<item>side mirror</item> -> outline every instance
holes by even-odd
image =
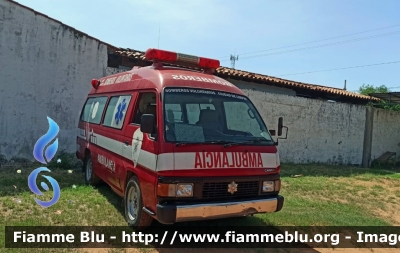
[[[284,126],[283,125],[283,117],[279,117],[278,122],[278,136],[282,136],[282,131]]]
[[[276,135],[276,131],[274,130],[269,130],[269,132],[271,136],[275,136]]]
[[[276,145],[278,145],[278,139],[287,139],[288,131],[288,127],[283,125],[283,117],[279,117],[278,122],[278,135],[277,140],[275,144]],[[285,135],[287,136],[283,137],[279,137],[282,136],[282,133],[284,127],[286,129],[286,133]]]
[[[141,123],[140,128],[141,132],[150,134],[154,132],[154,128],[155,119],[154,115],[150,114],[143,114],[141,117]]]

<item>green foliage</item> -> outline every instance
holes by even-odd
[[[388,93],[389,91],[389,89],[384,85],[379,86],[375,87],[372,85],[366,84],[368,85],[363,84],[359,89],[359,92],[360,94],[368,96],[368,94],[373,93]]]
[[[381,85],[376,87],[372,85],[366,84],[368,85],[363,84],[359,89],[359,93],[367,96],[372,93],[386,93],[390,92],[389,88],[384,85]],[[395,105],[391,104],[387,101],[381,100],[378,104],[374,104],[375,107],[381,108],[383,109],[396,111],[400,111],[400,105]]]
[[[400,112],[400,105],[398,105],[388,104],[390,103],[386,101],[382,101],[381,103],[380,101],[379,107],[383,109],[389,110],[398,111]]]

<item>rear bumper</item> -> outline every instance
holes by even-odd
[[[176,205],[157,205],[157,219],[160,223],[167,224],[172,224],[178,222],[194,221],[210,219],[216,219],[232,217],[245,216],[260,213],[269,213],[281,211],[284,201],[284,196],[278,196],[273,198],[248,200],[239,202],[204,203],[200,204]]]

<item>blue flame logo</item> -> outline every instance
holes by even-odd
[[[59,128],[57,124],[51,118],[47,117],[49,124],[49,129],[47,133],[40,138],[39,139],[35,144],[33,154],[35,159],[40,162],[44,164],[47,164],[54,156],[57,151],[58,147],[58,139],[57,139],[50,145],[48,147],[45,153],[45,155],[47,162],[45,160],[43,153],[45,146],[50,143],[50,141],[56,137],[59,131]]]
[[[45,178],[49,181],[54,191],[54,195],[52,199],[48,202],[39,200],[40,199],[35,198],[35,201],[41,206],[46,208],[51,206],[53,205],[59,200],[60,196],[60,189],[59,185],[55,179],[49,176],[42,176]],[[32,192],[38,195],[43,195],[43,194],[38,188],[36,184],[37,177],[40,172],[45,171],[51,172],[48,168],[42,167],[36,169],[29,175],[28,180],[28,185]],[[47,192],[49,189],[48,185],[44,182],[41,182],[41,185]]]
[[[48,145],[58,134],[59,130],[58,124],[51,119],[52,118],[47,117],[49,124],[49,128],[48,132],[39,139],[35,144],[33,154],[36,160],[44,164],[47,164],[53,158],[57,151],[58,147],[58,138],[52,144]],[[52,199],[48,202],[39,200],[40,199],[35,198],[36,202],[43,207],[47,208],[55,204],[59,200],[60,196],[60,188],[58,182],[53,178],[49,176],[42,176],[49,181],[54,191],[54,195]],[[37,177],[40,172],[45,171],[52,172],[47,168],[41,167],[36,169],[29,175],[28,180],[28,186],[32,192],[38,195],[44,195],[38,188],[36,184]],[[44,190],[48,191],[49,189],[48,185],[44,182],[41,182],[41,186],[42,186]],[[47,144],[47,149],[44,151]]]

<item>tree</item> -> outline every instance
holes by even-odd
[[[363,84],[359,89],[359,93],[367,96],[372,93],[386,93],[390,92],[389,88],[384,85],[378,86],[376,87],[372,85],[366,84],[368,85]],[[382,100],[377,104],[373,104],[376,106],[385,109],[389,110],[400,111],[400,105],[396,105],[390,104],[388,101]]]
[[[389,92],[389,88],[388,88],[384,85],[383,85],[376,87],[375,87],[372,85],[366,84],[368,85],[363,84],[359,89],[359,92],[360,94],[368,96],[368,94],[373,93],[387,93]]]

